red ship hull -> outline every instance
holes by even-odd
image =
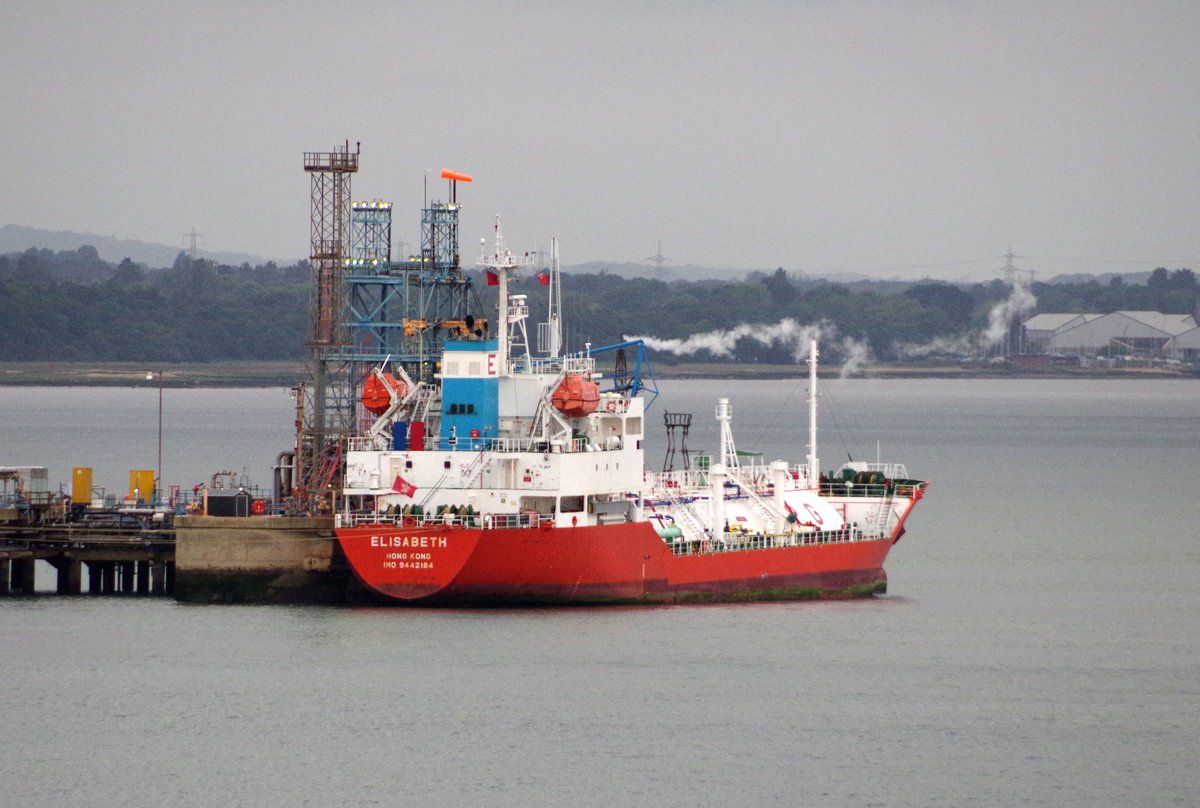
[[[624,523],[615,525],[569,528],[474,529],[456,526],[404,527],[392,524],[373,524],[337,529],[338,540],[357,578],[372,595],[394,603],[420,605],[489,605],[716,602],[862,596],[886,591],[885,559],[895,539],[836,541],[788,546],[674,554],[649,523]]]

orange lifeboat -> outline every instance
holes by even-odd
[[[577,374],[570,374],[562,381],[553,393],[552,402],[556,409],[569,417],[580,417],[588,415],[595,411],[599,403],[599,385]]]
[[[367,379],[363,387],[362,404],[369,411],[378,415],[386,411],[391,404],[393,391],[397,397],[403,397],[406,391],[406,386],[404,382],[392,374],[380,372],[373,372]]]

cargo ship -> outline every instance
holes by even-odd
[[[528,348],[526,295],[510,294],[509,280],[532,262],[505,249],[498,220],[493,250],[477,263],[499,289],[496,334],[444,342],[437,379],[415,383],[401,367],[375,367],[363,383],[363,406],[376,417],[364,433],[349,440],[335,533],[357,580],[372,598],[395,604],[442,606],[566,605],[720,602],[866,596],[887,591],[884,561],[928,485],[895,463],[851,463],[822,476],[816,452],[818,343],[809,345],[809,443],[805,462],[749,462],[735,450],[730,401],[720,398],[714,411],[721,430],[721,451],[679,470],[647,471],[644,454],[647,396],[639,376],[606,378],[596,370],[599,349],[561,352],[561,308],[554,310],[558,279],[555,261],[546,355],[534,357]]]

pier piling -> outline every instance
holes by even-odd
[[[57,594],[80,594],[82,590],[82,562],[69,558],[47,559],[55,567],[57,575],[56,590]]]
[[[135,561],[120,561],[118,564],[121,592],[125,594],[133,593],[135,588]]]

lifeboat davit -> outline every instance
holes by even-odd
[[[555,390],[552,397],[554,407],[568,417],[582,417],[590,414],[597,409],[599,402],[599,385],[577,374],[572,374],[565,377]]]
[[[363,387],[362,402],[365,409],[377,415],[386,411],[391,404],[393,395],[402,398],[406,391],[406,385],[402,380],[389,373],[373,372],[367,379]]]

